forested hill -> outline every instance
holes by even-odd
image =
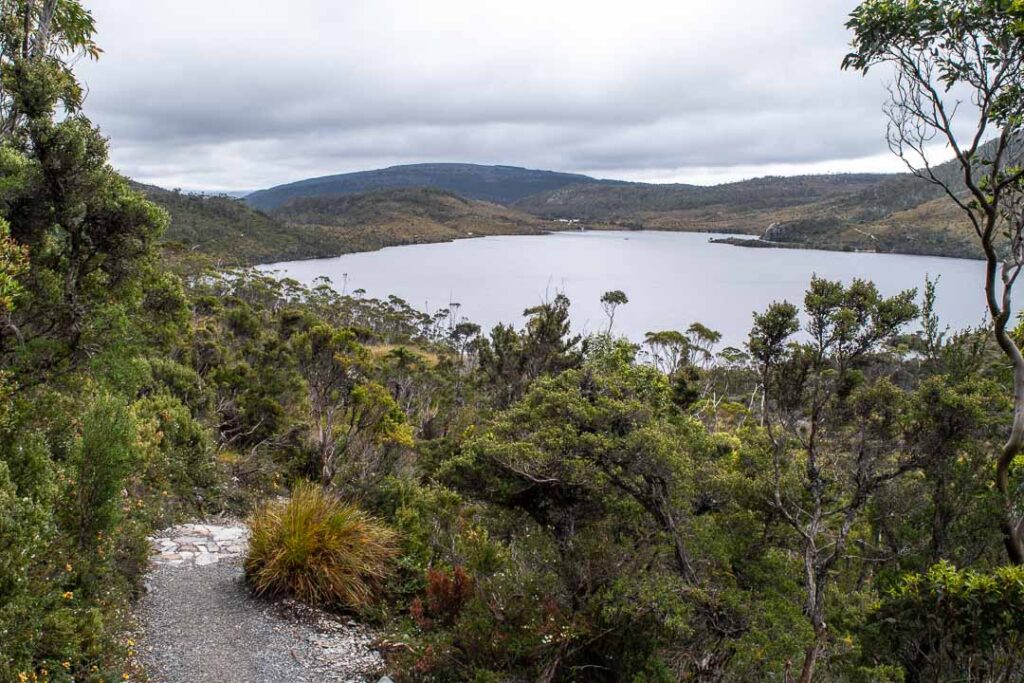
[[[191,250],[203,253],[226,265],[244,265],[281,260],[306,258],[328,254],[323,250],[340,249],[344,251],[343,245],[334,242],[322,231],[286,226],[276,219],[230,196],[192,194],[133,182],[134,187],[168,212],[171,221],[162,237],[165,243],[179,244]]]
[[[846,174],[759,178],[711,186],[639,183],[596,179],[582,175],[500,166],[440,163],[412,165],[311,179],[256,192],[240,200],[224,196],[189,195],[144,185],[139,188],[173,215],[166,239],[209,254],[227,263],[254,263],[329,256],[407,243],[441,241],[473,235],[533,233],[557,227],[553,219],[577,219],[586,227],[747,233],[763,237],[762,242],[742,242],[747,246],[782,246],[840,250],[861,250],[966,257],[979,256],[969,228],[939,188],[909,174]],[[940,177],[954,172],[948,165],[935,168]]]
[[[763,235],[770,244],[827,249],[847,249],[946,256],[980,258],[982,254],[971,225],[941,187],[907,173],[887,177],[852,193],[828,198],[798,208],[771,222]],[[949,161],[934,167],[933,171],[938,178],[955,192],[965,195],[967,191],[961,182],[961,171],[957,162]],[[988,154],[985,147],[981,147],[980,156]],[[1018,155],[1011,149],[1011,158]]]
[[[534,195],[517,202],[516,207],[534,214],[552,218],[575,218],[617,221],[635,219],[646,214],[680,212],[718,206],[747,210],[773,209],[805,204],[822,199],[864,190],[889,177],[881,174],[841,174],[783,177],[765,177],[711,186],[679,184],[623,183],[614,185],[601,183],[577,184]]]
[[[328,256],[412,243],[446,241],[462,237],[502,234],[535,234],[550,228],[550,223],[516,210],[490,203],[466,199],[445,191],[419,188],[383,190],[347,196],[297,199],[270,213],[255,209],[240,200],[228,196],[190,194],[147,185],[133,185],[169,213],[170,223],[163,237],[164,241],[206,254],[226,265],[243,265]]]
[[[444,190],[425,188],[397,188],[343,196],[293,199],[270,214],[295,229],[322,230],[346,241],[347,251],[362,251],[403,244],[446,241],[464,237],[505,234],[537,234],[551,229],[551,224],[534,216],[496,204],[465,198]]]
[[[350,229],[359,221],[368,226],[395,225],[395,211],[385,202],[347,202],[334,200],[384,190],[439,189],[458,197],[501,204],[517,212],[520,223],[525,213],[542,220],[577,219],[587,227],[605,228],[748,233],[764,237],[763,246],[784,246],[839,250],[863,250],[970,257],[978,255],[963,222],[936,187],[909,174],[840,174],[758,178],[711,186],[643,183],[596,179],[582,175],[499,166],[463,164],[421,164],[310,179],[255,192],[243,199],[249,206],[275,213],[290,224],[288,242],[307,239],[298,226],[344,223]],[[331,238],[319,245],[314,235],[312,254],[324,256],[387,242],[402,233],[398,243],[405,243],[412,230],[392,232],[392,237],[374,241],[371,232],[360,233],[359,244],[338,246]],[[458,233],[494,234],[494,228],[462,226]],[[328,205],[331,221],[321,220]],[[937,170],[942,175],[948,169],[941,165]]]
[[[583,175],[505,166],[493,166],[453,163],[431,163],[397,166],[375,170],[313,178],[258,191],[246,196],[245,201],[254,207],[267,210],[277,208],[294,198],[349,195],[368,191],[393,188],[430,187],[449,191],[466,198],[508,204],[529,196],[572,184],[604,182]]]

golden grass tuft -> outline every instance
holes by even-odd
[[[290,595],[310,605],[357,608],[372,602],[398,551],[396,533],[353,505],[343,501],[320,486],[302,482],[294,488],[290,500],[266,502],[249,519],[251,533],[249,551],[245,563],[245,571],[254,592],[259,595],[281,596]]]

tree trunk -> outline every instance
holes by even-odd
[[[804,552],[804,566],[807,595],[806,613],[814,632],[813,640],[806,649],[799,679],[799,683],[812,683],[815,667],[824,645],[827,629],[825,618],[824,593],[826,589],[827,573],[827,568],[820,567],[818,560],[818,551],[809,536],[805,539]],[[812,527],[811,533],[816,533]]]
[[[822,647],[822,643],[817,634],[813,643],[805,650],[805,656],[799,679],[799,683],[812,683],[815,666]]]
[[[1002,297],[997,294],[996,286],[1000,261],[989,238],[983,242],[986,255],[986,299],[993,322],[994,335],[1000,348],[1011,362],[1014,370],[1014,415],[1010,434],[997,460],[996,475],[996,486],[1003,499],[1004,513],[1001,528],[1009,561],[1016,565],[1024,564],[1024,542],[1021,525],[1009,479],[1009,471],[1014,459],[1021,451],[1024,444],[1024,356],[1006,329],[1009,319],[1009,287],[1005,282]],[[990,216],[989,235],[994,231],[995,218]]]
[[[1004,446],[996,467],[996,485],[1004,500],[1004,516],[1002,526],[1004,541],[1010,562],[1016,565],[1024,564],[1024,541],[1021,537],[1021,522],[1010,484],[1009,471],[1015,457],[1019,454],[1024,443],[1024,365],[1018,352],[1014,361],[1014,417],[1010,436]]]

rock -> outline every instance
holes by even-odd
[[[244,554],[247,548],[248,529],[243,525],[184,524],[176,527],[172,527],[150,537],[149,541],[153,550],[153,564],[180,567],[202,567],[217,564],[220,560],[237,558]]]
[[[195,559],[195,566],[205,566],[217,563],[220,559],[217,554],[207,553],[200,553]]]

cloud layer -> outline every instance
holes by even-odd
[[[881,82],[838,70],[848,39],[843,23],[855,3],[851,0],[634,0],[629,3],[587,0],[438,0],[292,0],[287,4],[248,0],[92,0],[105,57],[78,69],[90,91],[85,110],[111,138],[113,159],[124,172],[143,181],[192,189],[245,190],[318,175],[424,161],[501,163],[634,179],[715,182],[760,174],[860,170],[899,170],[884,152]]]

